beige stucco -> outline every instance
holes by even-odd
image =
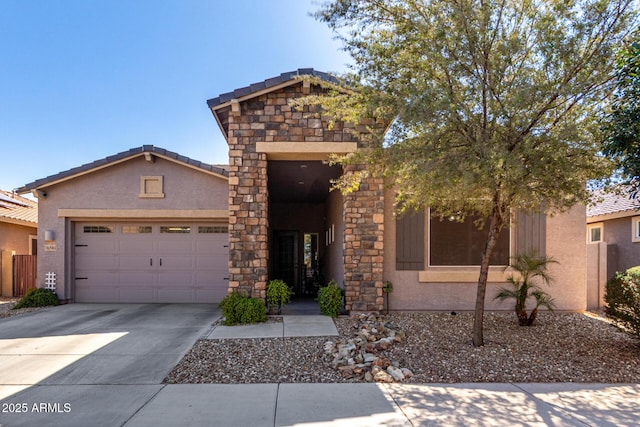
[[[425,258],[425,271],[398,271],[395,266],[396,256],[396,224],[392,202],[393,198],[390,192],[386,196],[385,211],[385,241],[384,272],[385,280],[393,282],[393,291],[389,296],[389,305],[391,310],[473,310],[475,304],[479,267],[429,267]],[[546,237],[547,254],[553,256],[560,264],[551,266],[551,272],[555,280],[554,286],[546,289],[553,297],[559,310],[579,311],[586,309],[586,244],[584,239],[585,209],[582,205],[574,208],[568,212],[547,218]],[[502,267],[491,267],[485,301],[485,308],[491,310],[513,310],[512,302],[498,303],[493,299],[507,274]],[[425,231],[425,248],[428,248],[428,237]],[[512,254],[516,243],[511,242]]]
[[[146,161],[143,155],[131,159],[43,188],[47,196],[39,200],[39,243],[38,280],[42,287],[46,272],[56,272],[58,296],[62,299],[72,299],[73,245],[73,226],[75,221],[91,219],[96,220],[104,214],[104,219],[125,221],[127,217],[138,221],[145,219],[152,221],[175,219],[196,219],[200,221],[208,220],[227,223],[228,189],[227,180],[219,175],[158,157],[152,162]],[[163,176],[163,198],[140,198],[140,176]],[[55,251],[44,251],[45,233],[48,229],[55,234]],[[207,218],[203,213],[208,213],[212,216]]]
[[[37,227],[32,227],[10,223],[0,222],[0,295],[5,296],[13,296],[12,255],[29,255],[30,241],[30,236],[35,236],[37,233]]]

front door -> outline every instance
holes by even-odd
[[[298,232],[294,231],[276,231],[274,234],[274,252],[273,275],[273,279],[281,279],[294,290],[294,293],[299,294],[300,290],[298,254]]]

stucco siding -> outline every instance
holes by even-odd
[[[462,267],[443,270],[437,282],[420,281],[420,275],[431,278],[429,266],[424,272],[396,270],[396,224],[392,202],[393,198],[390,192],[386,196],[385,211],[385,242],[384,273],[385,279],[393,283],[393,291],[389,297],[390,310],[473,310],[475,303],[477,287],[478,267]],[[546,225],[546,252],[561,263],[550,268],[555,280],[553,287],[545,289],[554,297],[558,310],[584,310],[586,306],[586,243],[584,237],[585,207],[576,207],[568,212],[547,218]],[[485,308],[489,310],[513,310],[512,302],[499,303],[492,300],[504,282],[491,282],[487,285]],[[502,267],[492,267],[493,277],[502,277]],[[452,282],[445,282],[441,277],[451,273]],[[464,283],[454,277],[461,274],[466,276]],[[428,237],[425,231],[425,248],[428,248]]]
[[[30,242],[29,236],[37,234],[37,228],[8,223],[0,223],[0,295],[5,296],[12,296],[13,292],[12,263],[12,257],[14,251],[16,255],[28,255]]]
[[[612,261],[611,265],[614,271],[623,271],[631,267],[640,265],[640,242],[632,242],[632,217],[626,217],[605,221],[603,227],[603,240],[610,246],[614,246],[617,255]]]
[[[38,284],[42,286],[46,272],[56,272],[58,296],[62,299],[72,298],[70,272],[73,272],[73,221],[92,219],[90,218],[68,218],[59,216],[59,209],[124,210],[217,210],[226,211],[228,206],[228,187],[225,179],[156,157],[154,163],[146,161],[143,157],[137,157],[128,161],[86,174],[44,189],[47,196],[39,200],[39,226],[38,239],[39,243]],[[140,198],[140,176],[163,176],[163,198]],[[55,251],[44,251],[45,233],[48,229],[55,233]]]

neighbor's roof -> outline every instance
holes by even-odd
[[[34,181],[16,190],[19,193],[25,193],[36,189],[41,188],[85,174],[92,171],[101,169],[130,159],[148,154],[154,155],[187,166],[198,169],[224,177],[228,177],[228,170],[224,167],[207,164],[152,145],[145,145],[140,147],[135,148],[74,168]]]
[[[37,202],[4,190],[0,190],[0,222],[5,222],[29,226],[37,227]]]
[[[623,190],[621,194],[599,191],[594,192],[594,197],[599,200],[593,205],[587,206],[587,214],[588,222],[625,217],[630,216],[640,215],[640,201],[631,197],[628,191]]]
[[[294,80],[299,76],[313,76],[330,83],[339,84],[339,80],[335,77],[325,72],[318,71],[311,68],[302,68],[297,70],[282,73],[278,76],[267,79],[261,82],[251,84],[251,85],[233,90],[233,91],[221,94],[217,97],[207,100],[207,104],[211,110],[216,108],[234,99],[245,99],[250,98],[255,95]]]

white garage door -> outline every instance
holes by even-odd
[[[224,225],[181,223],[124,223],[93,222],[89,223],[75,223],[75,302],[218,302],[226,295],[228,283],[228,227]]]

